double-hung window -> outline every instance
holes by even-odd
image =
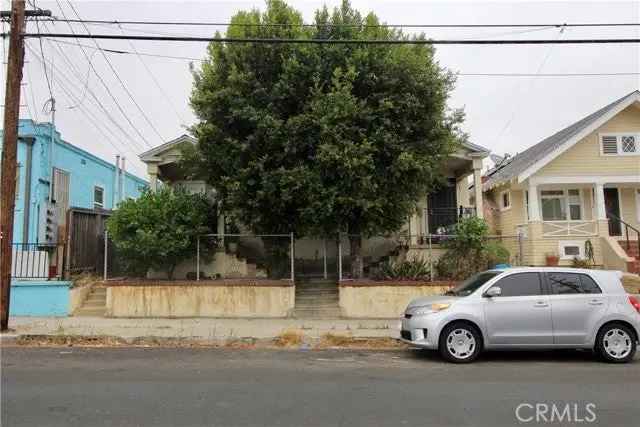
[[[582,220],[583,216],[583,210],[580,189],[570,189],[568,190],[541,190],[541,197],[542,219],[546,221]]]

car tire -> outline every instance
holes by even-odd
[[[601,328],[596,337],[595,351],[601,360],[610,363],[629,363],[634,357],[637,349],[635,333],[627,326],[619,323],[610,323]]]
[[[477,328],[465,322],[455,322],[448,325],[442,330],[439,341],[439,351],[442,357],[448,362],[461,364],[473,362],[479,355],[482,349],[482,337]]]

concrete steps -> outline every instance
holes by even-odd
[[[640,274],[640,248],[638,242],[634,240],[629,241],[621,240],[619,244],[629,257],[634,258],[634,261],[627,262],[627,269],[629,273]]]
[[[100,287],[94,287],[89,295],[82,305],[74,314],[74,316],[104,316],[106,309],[106,288]]]
[[[339,295],[338,286],[336,281],[321,279],[310,279],[296,284],[294,317],[314,319],[339,318],[341,315],[339,304]]]

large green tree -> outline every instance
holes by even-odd
[[[198,141],[195,155],[187,156],[190,160],[196,159],[207,178],[218,190],[224,209],[257,233],[294,232],[298,235],[330,235],[340,231],[350,234],[353,273],[358,276],[362,267],[360,256],[361,236],[398,231],[416,207],[417,201],[438,182],[443,161],[464,136],[458,129],[463,114],[448,110],[446,104],[454,83],[453,75],[438,65],[431,45],[210,43],[208,50],[209,55],[200,70],[194,72],[195,81],[191,102],[199,120],[193,129]],[[373,13],[363,16],[346,1],[332,12],[325,7],[316,12],[313,26],[303,27],[301,14],[280,0],[270,0],[265,11],[238,12],[232,19],[226,35],[230,37],[256,38],[409,40],[409,36],[384,26]]]

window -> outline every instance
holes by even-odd
[[[538,273],[518,273],[506,277],[498,281],[495,285],[501,288],[501,297],[526,296],[541,295],[542,293],[539,275]]]
[[[581,192],[579,189],[571,189],[567,190],[545,190],[541,191],[541,197],[542,219],[548,221],[581,220],[583,210]]]
[[[510,193],[509,191],[505,191],[500,193],[500,206],[501,210],[506,210],[510,208],[511,206]]]
[[[628,134],[622,133],[620,134],[610,134],[601,136],[601,151],[602,155],[640,155],[640,134]]]
[[[104,190],[103,188],[99,186],[95,186],[94,189],[94,209],[97,208],[104,208]]]
[[[566,220],[566,214],[564,198],[564,190],[551,190],[549,191],[541,191],[541,198],[542,216],[544,221],[551,221]]]
[[[570,294],[597,294],[602,293],[597,284],[588,276],[583,274],[569,273],[548,273],[547,278],[553,294],[563,295]]]
[[[524,204],[524,208],[527,221],[529,221],[530,218],[529,213],[529,192],[527,191],[525,191]]]
[[[486,272],[479,273],[471,277],[459,285],[447,292],[447,295],[451,294],[455,296],[467,296],[471,294],[487,282],[496,276],[503,273],[501,272],[490,271]]]
[[[560,258],[564,260],[571,260],[575,258],[579,258],[580,259],[584,258],[584,242],[580,241],[559,241],[559,248]]]

